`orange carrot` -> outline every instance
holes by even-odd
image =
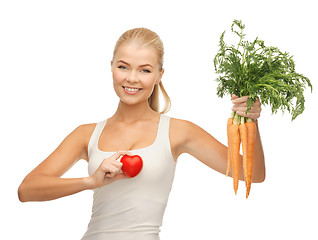
[[[231,155],[232,169],[233,185],[235,193],[236,195],[237,193],[239,178],[239,169],[240,143],[240,137],[238,124],[235,123],[235,120],[234,121],[234,125],[233,123],[230,127],[230,137]]]
[[[251,121],[246,123],[247,131],[247,165],[246,167],[247,171],[246,190],[246,198],[248,198],[250,192],[252,175],[253,168],[253,164],[254,146],[256,130],[256,127],[254,122]]]
[[[246,183],[247,179],[247,160],[247,130],[246,123],[244,123],[244,118],[242,118],[242,121],[239,127],[240,136],[242,144],[243,160],[243,170],[245,182],[246,185],[247,181]]]
[[[227,165],[226,176],[228,176],[231,166],[231,153],[230,138],[230,127],[233,123],[233,118],[229,118],[227,122],[227,130],[228,146],[228,156]]]

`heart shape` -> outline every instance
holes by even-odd
[[[142,169],[143,165],[143,161],[141,157],[138,155],[128,156],[130,155],[125,155],[121,158],[120,163],[121,161],[123,165],[122,168],[123,173],[132,178],[138,175]]]

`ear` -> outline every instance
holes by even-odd
[[[164,72],[164,69],[162,69],[157,79],[155,85],[156,83],[156,85],[160,83]]]
[[[110,63],[111,65],[111,71],[113,71],[113,61],[111,59]]]

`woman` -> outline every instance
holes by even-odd
[[[94,189],[94,200],[91,219],[87,231],[82,239],[97,240],[101,239],[124,240],[129,239],[148,240],[159,239],[159,233],[163,215],[171,188],[177,159],[183,153],[188,153],[216,171],[225,174],[227,163],[227,147],[220,143],[208,133],[196,125],[188,121],[168,117],[164,114],[169,110],[170,100],[163,87],[161,80],[164,72],[163,65],[164,46],[157,34],[145,28],[137,28],[125,32],[117,41],[111,63],[114,90],[120,99],[117,110],[113,116],[101,122],[81,125],[66,137],[54,152],[30,173],[26,176],[19,188],[18,193],[20,201],[43,201],[55,199],[89,189]],[[119,160],[124,154],[129,155],[140,155],[143,160],[143,169],[135,178],[128,178],[121,170],[122,164]],[[257,129],[255,145],[255,156],[252,182],[262,182],[265,177],[265,168],[263,151],[258,130]],[[59,178],[80,159],[88,160],[89,177],[73,179],[67,179]],[[233,109],[245,117],[246,103],[246,97],[240,98],[233,96]],[[256,102],[247,116],[253,119],[256,123],[261,111],[260,104]],[[159,112],[159,87],[163,94],[165,101],[164,111]],[[240,180],[245,179],[240,175]]]

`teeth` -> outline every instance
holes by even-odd
[[[134,92],[138,91],[140,89],[136,88],[132,88],[124,87],[127,91]]]

